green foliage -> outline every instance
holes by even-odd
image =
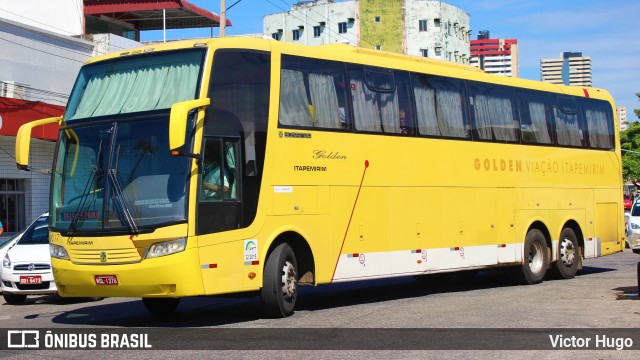
[[[623,178],[625,181],[630,180],[640,179],[640,123],[631,121],[629,129],[620,132],[620,136],[621,148],[628,151],[622,151],[622,166]],[[639,119],[640,117],[640,109],[634,109],[634,112]],[[635,95],[640,98],[640,92]]]

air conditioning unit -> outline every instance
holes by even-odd
[[[18,83],[14,81],[6,81],[2,80],[4,81],[0,81],[0,97],[20,99],[26,99],[26,90],[30,85]]]

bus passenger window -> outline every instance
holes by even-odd
[[[521,138],[523,143],[538,144],[553,144],[552,130],[553,126],[549,112],[549,99],[547,94],[529,91],[518,91],[517,97],[521,124]]]
[[[611,106],[606,102],[598,100],[584,99],[583,104],[589,135],[589,145],[591,148],[608,149],[614,149],[614,144],[613,123]]]
[[[575,99],[567,97],[559,96],[553,109],[554,113],[555,123],[558,145],[574,147],[584,147],[586,142],[584,127],[580,120]]]
[[[348,127],[348,114],[345,106],[344,69],[344,64],[336,62],[285,56],[283,56],[283,63],[281,73],[281,88],[279,118],[279,124],[287,126],[333,129],[343,129]]]

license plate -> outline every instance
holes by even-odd
[[[118,285],[118,280],[116,276],[117,275],[95,275],[94,277],[96,285]]]
[[[19,281],[21,285],[41,284],[42,282],[42,280],[41,276],[37,275],[39,276],[20,276]]]

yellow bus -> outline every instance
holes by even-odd
[[[108,297],[141,297],[148,311],[159,314],[174,312],[181,297],[259,292],[267,314],[274,317],[293,314],[300,286],[400,276],[414,276],[496,267],[512,268],[524,284],[540,283],[548,271],[562,278],[572,278],[584,259],[623,251],[624,241],[620,150],[611,96],[602,89],[567,87],[489,75],[472,67],[337,44],[307,47],[260,39],[232,38],[197,40],[157,44],[91,59],[82,67],[63,117],[33,122],[22,127],[16,143],[17,166],[28,170],[29,135],[33,126],[58,122],[61,128],[53,167],[50,202],[51,255],[56,284],[61,296]]]

